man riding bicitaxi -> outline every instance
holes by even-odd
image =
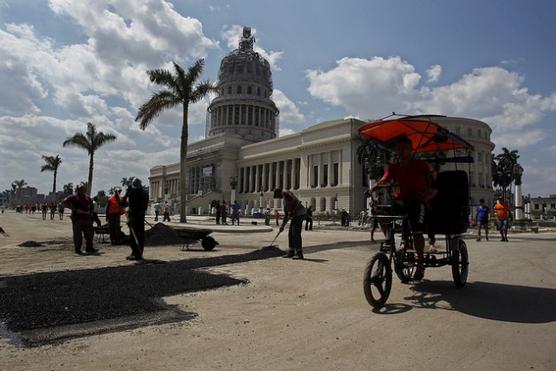
[[[427,206],[437,191],[431,188],[432,176],[432,170],[430,166],[426,161],[414,158],[411,140],[405,136],[398,138],[394,145],[399,157],[399,163],[390,164],[383,176],[370,190],[371,194],[379,187],[393,181],[399,185],[399,193],[394,197],[403,203],[404,209],[408,216],[409,231],[412,235],[417,256],[417,267],[413,279],[420,280],[423,278],[425,269],[424,264],[424,253],[425,241],[423,235],[425,231],[425,218]]]

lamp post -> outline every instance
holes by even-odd
[[[230,179],[231,194],[230,197],[230,204],[233,204],[236,200],[235,201],[236,195],[236,189],[238,182],[237,177],[235,176],[231,176]]]

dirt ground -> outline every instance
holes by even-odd
[[[184,370],[308,370],[443,370],[447,369],[494,370],[556,370],[556,234],[530,234],[510,235],[510,243],[501,243],[494,235],[490,242],[478,242],[467,238],[470,257],[469,285],[462,289],[454,288],[449,267],[426,270],[426,280],[416,285],[403,285],[395,278],[387,306],[379,312],[373,311],[365,299],[362,288],[362,272],[377,246],[368,242],[368,232],[318,230],[303,233],[306,261],[275,258],[214,267],[209,270],[248,280],[248,284],[162,298],[166,303],[198,315],[192,320],[145,327],[72,339],[59,343],[30,348],[16,345],[5,332],[0,336],[0,370]],[[98,256],[75,256],[71,251],[69,220],[42,221],[39,215],[5,214],[0,215],[0,225],[10,234],[10,238],[0,237],[0,286],[5,277],[34,273],[127,265],[128,248],[100,245],[102,254]],[[151,247],[145,250],[146,258],[170,261],[201,257],[245,253],[269,244],[275,232],[245,234],[220,232],[214,235],[221,245],[214,251],[180,251],[180,246]],[[37,248],[16,247],[17,242],[55,240],[60,243]],[[281,248],[286,249],[287,239],[285,232],[277,241]]]

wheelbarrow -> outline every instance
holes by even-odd
[[[181,251],[189,250],[189,246],[197,243],[200,241],[202,246],[204,250],[209,251],[213,250],[215,246],[220,245],[213,237],[209,236],[213,231],[209,229],[191,228],[179,228],[173,227],[174,231],[176,232],[177,236],[183,240]]]

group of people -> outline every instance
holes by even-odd
[[[512,217],[511,212],[509,207],[502,198],[499,198],[494,206],[494,210],[496,217],[496,227],[500,234],[502,242],[508,242],[508,238],[507,236],[511,218]],[[489,231],[490,217],[491,213],[490,209],[485,203],[485,199],[480,199],[480,203],[476,211],[477,238],[476,241],[481,241],[481,230],[484,229],[486,242],[489,240]]]
[[[158,221],[159,220],[159,216],[162,211],[163,215],[163,222],[171,222],[170,216],[173,212],[173,209],[171,205],[170,205],[166,200],[162,206],[159,202],[157,202],[153,205],[153,209],[155,213],[155,217],[154,221]]]
[[[40,211],[42,214],[42,219],[46,221],[49,216],[50,221],[54,219],[57,212],[61,221],[63,218],[65,208],[62,202],[57,204],[55,203],[47,203],[45,202],[41,204],[40,203],[32,204],[26,204],[22,207],[22,211],[26,214],[33,214]]]
[[[139,179],[135,179],[124,196],[119,195],[121,191],[117,189],[109,199],[105,210],[108,223],[111,244],[119,244],[129,240],[131,254],[126,259],[131,260],[143,260],[145,214],[148,203],[148,196]],[[63,200],[63,205],[71,209],[71,215],[73,238],[75,254],[83,255],[82,245],[85,238],[85,253],[90,254],[99,253],[93,246],[94,229],[93,222],[100,226],[98,199],[92,199],[86,194],[87,188],[85,183],[81,183],[73,194]],[[131,234],[128,239],[121,230],[121,217],[124,213],[127,207],[127,223]]]

